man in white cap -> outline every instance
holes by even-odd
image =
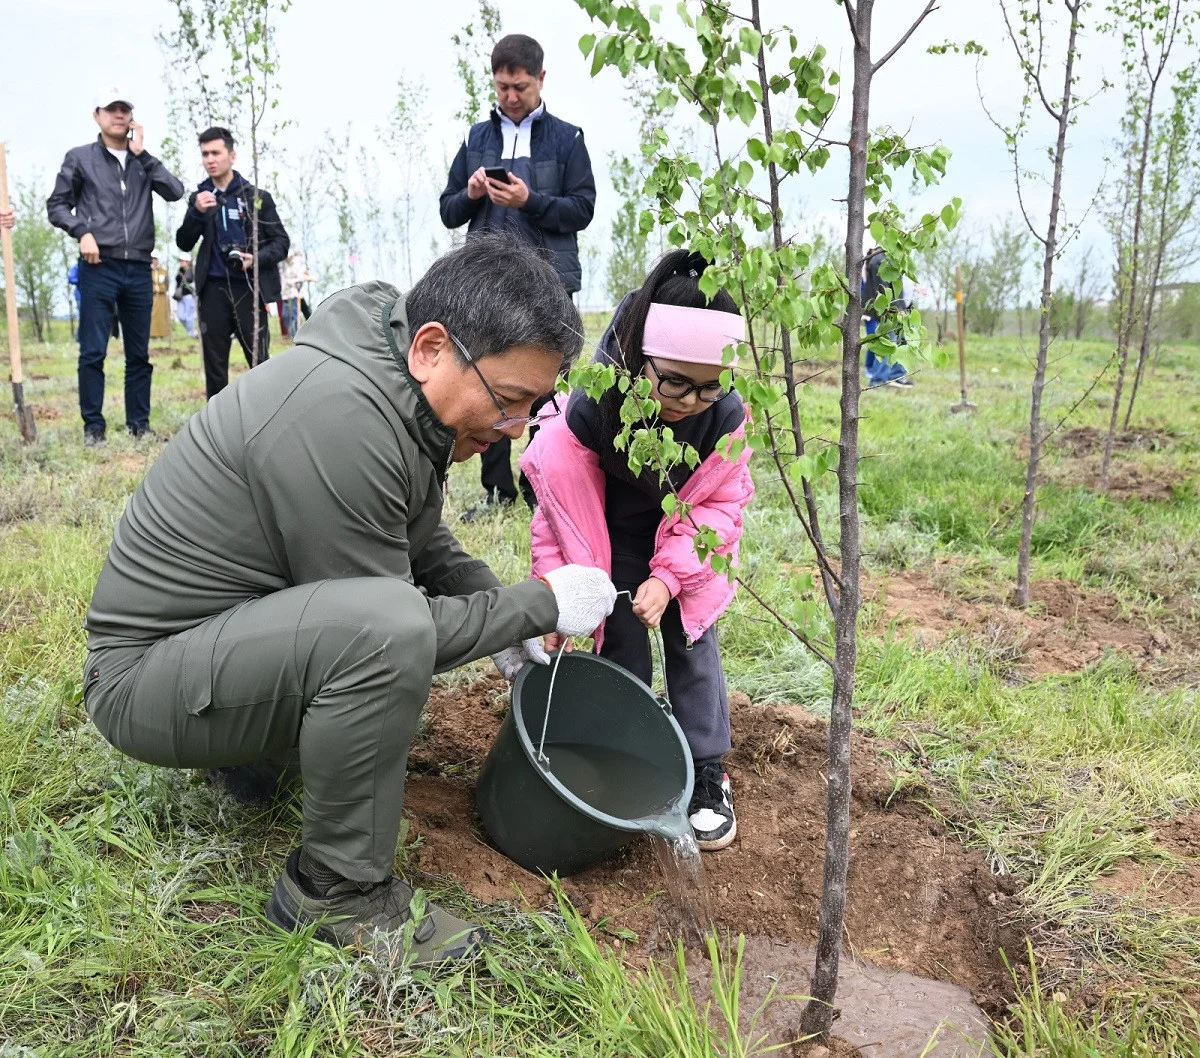
[[[127,430],[136,437],[149,432],[151,375],[148,347],[153,297],[150,262],[155,240],[151,191],[169,202],[183,198],[183,183],[144,149],[143,127],[133,119],[133,105],[119,88],[108,87],[95,95],[93,117],[101,132],[94,142],[68,150],[46,206],[50,222],[79,241],[80,345],[78,376],[85,445],[91,447],[105,442],[106,422],[103,415],[104,363],[113,319],[119,318],[125,354],[125,413]]]

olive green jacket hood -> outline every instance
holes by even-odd
[[[320,310],[298,332],[296,347],[310,347],[346,364],[369,379],[389,401],[423,456],[439,471],[439,486],[443,488],[452,457],[455,436],[453,431],[439,420],[407,366],[407,354],[411,340],[404,298],[397,289],[383,282],[374,281],[339,292],[320,304]]]
[[[443,489],[454,446],[454,432],[439,421],[407,369],[408,327],[402,296],[390,285],[374,282],[345,289],[323,302],[299,333],[294,348],[252,369],[207,404],[168,444],[135,493],[118,524],[87,615],[89,649],[137,646],[192,628],[246,601],[299,584],[362,576],[399,577],[423,590],[438,634],[436,670],[446,670],[554,628],[558,618],[553,593],[540,581],[502,587],[486,565],[466,554],[442,519]]]

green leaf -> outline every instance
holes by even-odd
[[[743,93],[737,105],[737,111],[739,116],[746,125],[750,125],[753,120],[756,112],[756,106],[753,97],[748,93]]]
[[[661,506],[663,511],[668,517],[675,513],[678,501],[676,497],[673,493],[669,493],[661,500]]]
[[[582,53],[585,57],[591,53],[596,41],[596,36],[593,34],[586,34],[579,39],[578,45]]]

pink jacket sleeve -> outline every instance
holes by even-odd
[[[531,576],[536,578],[551,570],[559,568],[567,563],[559,545],[558,541],[547,520],[540,504],[530,524],[532,568]]]
[[[691,508],[690,519],[673,518],[660,528],[650,566],[650,574],[664,582],[673,597],[698,589],[716,576],[706,561],[702,566],[694,548],[695,525],[713,528],[723,543],[721,554],[735,552],[743,530],[743,512],[753,495],[754,487],[748,465],[750,450],[747,446],[736,461],[731,462],[715,452],[706,462],[717,460],[710,471],[718,477],[713,488]],[[686,500],[686,486],[681,496]]]

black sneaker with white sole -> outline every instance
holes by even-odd
[[[737,826],[733,805],[730,781],[722,763],[717,761],[697,765],[693,792],[687,814],[699,848],[703,851],[717,851],[728,847],[736,838]]]

